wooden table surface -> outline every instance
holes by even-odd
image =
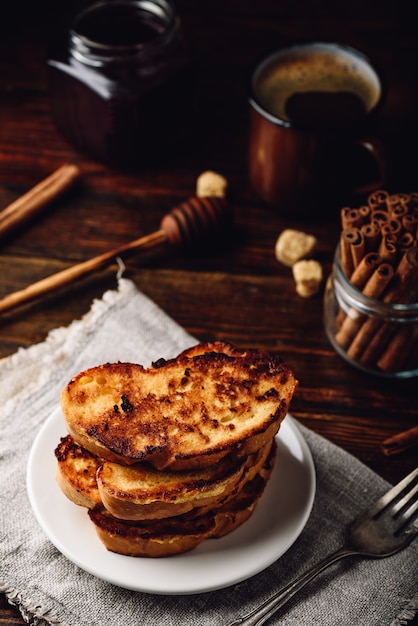
[[[278,351],[293,368],[300,382],[290,410],[302,423],[348,451],[387,480],[396,482],[416,465],[417,448],[391,458],[382,454],[382,440],[417,424],[417,380],[389,381],[360,373],[337,356],[325,336],[322,318],[322,294],[308,300],[296,295],[291,271],[275,261],[274,244],[283,228],[297,228],[318,236],[318,257],[328,275],[340,230],[339,207],[329,216],[314,215],[303,222],[281,216],[264,206],[249,187],[246,159],[248,121],[247,84],[250,66],[264,53],[280,45],[302,39],[337,40],[359,48],[377,62],[386,77],[387,97],[382,113],[381,136],[387,147],[390,162],[386,187],[391,193],[418,190],[418,89],[418,40],[414,21],[401,4],[362,2],[311,3],[270,0],[177,0],[185,32],[198,65],[201,84],[196,142],[187,150],[129,172],[116,171],[81,154],[62,138],[51,120],[45,62],[52,35],[60,25],[65,25],[77,2],[41,0],[14,4],[9,18],[0,22],[0,207],[4,208],[64,163],[76,163],[81,171],[81,182],[36,219],[0,242],[0,298],[41,278],[158,229],[162,216],[177,204],[194,194],[197,175],[210,168],[227,177],[235,216],[234,230],[226,242],[188,254],[176,253],[144,263],[135,257],[127,261],[125,275],[198,340],[228,340],[241,347],[255,347]],[[67,325],[87,312],[93,299],[116,286],[116,265],[80,282],[0,316],[0,358],[43,340],[51,329]],[[0,597],[0,624],[23,624],[21,616]]]

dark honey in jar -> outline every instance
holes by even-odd
[[[193,75],[189,55],[181,32],[179,20],[174,6],[170,0],[105,0],[89,6],[75,18],[66,41],[57,46],[47,61],[53,118],[61,133],[80,150],[103,162],[115,165],[123,165],[138,162],[144,163],[164,156],[167,150],[172,150],[188,130],[193,114]]]

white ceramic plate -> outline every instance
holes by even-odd
[[[67,432],[61,411],[58,407],[46,421],[36,437],[30,453],[27,471],[27,489],[33,511],[43,531],[60,552],[82,569],[99,578],[121,587],[142,592],[162,594],[190,594],[206,592],[227,587],[257,574],[278,559],[293,543],[302,531],[310,514],[315,494],[315,472],[311,453],[296,424],[290,416],[286,417],[277,436],[278,454],[273,473],[261,500],[251,518],[240,527],[224,538],[204,541],[196,550],[172,557],[155,559],[123,556],[109,552],[100,541],[85,509],[75,505],[64,496],[55,481],[56,463],[54,451],[60,439]]]

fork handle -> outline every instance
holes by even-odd
[[[327,567],[339,560],[348,556],[357,555],[358,552],[344,548],[341,548],[326,557],[322,560],[275,594],[261,605],[250,613],[230,623],[229,626],[260,626],[266,622],[280,608],[308,583]]]

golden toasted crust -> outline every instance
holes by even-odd
[[[148,464],[138,464],[134,466],[122,466],[99,459],[76,444],[68,435],[61,440],[55,451],[57,459],[57,481],[64,494],[76,504],[90,508],[95,508],[103,505],[114,516],[122,519],[133,520],[158,519],[177,516],[195,509],[195,515],[201,515],[205,512],[221,506],[236,494],[263,466],[270,452],[272,441],[256,453],[245,458],[231,455],[212,467],[194,471],[179,472],[159,471]]]
[[[115,516],[123,519],[134,520],[161,518],[182,514],[198,506],[211,506],[234,490],[244,471],[245,459],[224,459],[210,468],[180,472],[159,471],[148,464],[137,464],[129,467],[107,462],[97,471],[97,483],[104,506]]]
[[[239,491],[236,496],[223,506],[213,511],[200,516],[193,516],[189,514],[163,520],[152,520],[134,522],[116,519],[106,511],[89,510],[88,514],[96,529],[98,536],[108,550],[130,556],[150,557],[154,558],[171,556],[192,550],[205,540],[211,538],[220,538],[231,532],[247,520],[252,514],[263,493],[273,468],[276,450],[274,445],[262,470]]]
[[[276,447],[274,444],[262,468],[256,473],[252,479],[245,483],[237,498],[228,502],[222,507],[215,511],[215,517],[216,527],[211,537],[218,538],[222,537],[226,535],[243,523],[250,517],[264,492],[265,488],[270,477],[274,466],[276,454]]]
[[[230,344],[216,342],[195,346],[169,361],[161,360],[146,369],[139,365],[128,363],[106,364],[78,373],[64,389],[61,396],[61,405],[69,432],[80,445],[97,455],[120,464],[129,464],[146,461],[158,469],[169,468],[179,470],[212,465],[234,449],[246,455],[258,449],[273,437],[286,414],[297,383],[291,370],[274,354],[256,350],[240,351]]]
[[[102,505],[100,493],[97,485],[96,476],[97,469],[101,466],[102,461],[76,444],[70,436],[62,437],[55,451],[57,462],[56,480],[60,488],[67,497],[77,505],[89,508],[95,508]]]
[[[271,442],[261,450],[249,457],[237,458],[231,454],[209,468],[179,472],[160,471],[148,465],[140,464],[129,467],[111,463],[104,463],[97,473],[98,488],[105,508],[116,517],[129,520],[140,520],[171,517],[181,515],[198,507],[202,512],[204,507],[209,510],[218,506],[225,502],[259,471],[265,462],[271,446]]]
[[[163,520],[157,528],[144,522],[133,523],[113,518],[109,513],[89,510],[89,516],[94,525],[99,538],[105,546],[107,550],[129,556],[136,556],[157,558],[170,556],[192,550],[213,533],[216,527],[215,520],[209,517],[185,526],[180,520],[170,521]]]

